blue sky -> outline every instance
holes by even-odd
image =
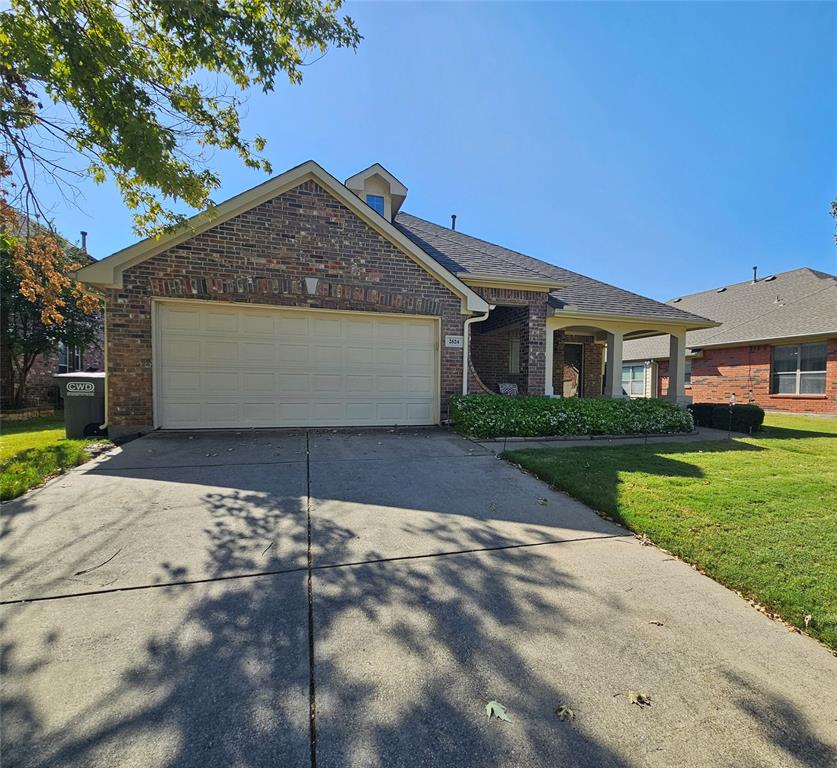
[[[837,5],[792,3],[546,4],[365,2],[346,5],[365,38],[357,52],[334,51],[306,70],[302,86],[282,85],[273,95],[252,94],[244,123],[247,132],[264,134],[276,173],[312,157],[341,179],[379,160],[410,189],[404,210],[443,224],[456,212],[458,229],[658,299],[748,279],[753,263],[765,274],[806,265],[835,273],[834,223],[827,210],[837,188]],[[99,258],[134,241],[129,216],[113,186],[83,185],[82,210],[56,204],[56,224],[72,240],[80,229],[89,229],[91,250]],[[211,162],[224,176],[218,202],[262,181],[264,176],[240,167],[235,157],[217,154]]]

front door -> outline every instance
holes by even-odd
[[[562,393],[563,397],[579,397],[583,396],[583,344],[566,343],[564,346],[564,353]]]

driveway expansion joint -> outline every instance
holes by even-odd
[[[0,606],[52,601],[74,598],[155,589],[198,585],[219,582],[259,578],[296,573],[335,570],[354,567],[421,560],[427,560],[455,556],[574,543],[613,540],[630,540],[636,538],[632,532],[611,534],[602,534],[577,538],[549,540],[536,542],[518,542],[494,546],[397,556],[319,565],[314,564],[308,565],[282,569],[242,573],[188,580],[144,584],[37,597],[0,600]]]

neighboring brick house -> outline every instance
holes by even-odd
[[[114,437],[160,428],[279,427],[437,424],[448,417],[450,396],[464,392],[497,391],[499,383],[516,383],[520,393],[619,397],[622,340],[659,332],[669,333],[682,360],[686,330],[715,325],[706,319],[400,212],[408,189],[378,163],[341,183],[311,160],[192,219],[182,230],[159,239],[143,241],[81,270],[79,278],[106,291],[107,422]],[[673,400],[683,398],[682,377],[671,393]],[[605,346],[609,363],[602,365]]]
[[[837,414],[837,277],[807,268],[801,268],[674,299],[669,304],[713,319],[721,323],[715,328],[691,331],[686,336],[688,377],[686,388],[694,402],[728,402],[733,394],[739,403],[755,403],[766,409],[791,412]],[[668,389],[668,351],[663,338],[648,338],[626,343],[624,348],[623,385],[632,396],[666,396]]]

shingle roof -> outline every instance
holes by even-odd
[[[556,309],[570,304],[582,312],[660,318],[685,322],[704,322],[705,318],[570,271],[526,255],[438,225],[405,213],[399,213],[393,223],[402,233],[448,270],[456,274],[469,273],[507,277],[554,279],[557,283],[567,285],[550,293],[550,302]]]
[[[837,277],[808,268],[800,268],[761,279],[755,283],[748,281],[673,299],[669,303],[720,322],[720,327],[687,332],[687,347],[691,349],[704,347],[837,333]],[[653,337],[624,343],[623,359],[628,360],[663,358],[668,357],[668,339],[664,337]]]

